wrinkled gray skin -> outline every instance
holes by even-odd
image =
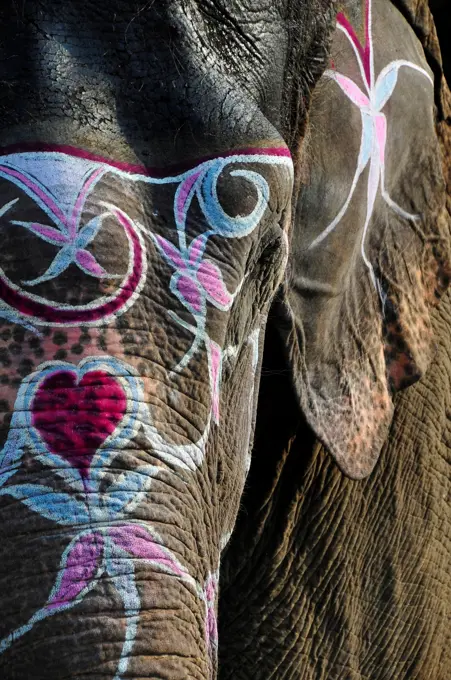
[[[448,216],[434,108],[440,88],[418,72],[401,71],[394,95],[384,110],[388,121],[386,184],[392,198],[417,219],[399,217],[378,196],[364,244],[379,284],[373,283],[361,256],[368,168],[343,223],[314,251],[308,247],[342,207],[356,166],[361,128],[360,114],[330,78],[322,78],[310,103],[310,93],[328,62],[334,10],[327,0],[284,0],[240,3],[159,1],[142,6],[116,0],[107,6],[49,0],[21,6],[9,1],[0,10],[0,145],[69,145],[115,162],[144,165],[160,175],[176,175],[205,159],[241,149],[289,148],[294,162],[294,182],[285,166],[250,164],[268,183],[268,205],[257,227],[242,239],[210,238],[204,256],[220,270],[226,289],[237,294],[229,310],[207,304],[207,332],[224,353],[218,425],[211,422],[212,386],[206,347],[202,347],[180,373],[173,370],[193,342],[188,328],[174,323],[174,314],[190,325],[194,316],[169,287],[173,271],[149,234],[174,242],[173,191],[107,176],[86,206],[95,217],[104,203],[113,203],[143,225],[148,271],[140,296],[127,311],[97,327],[44,325],[41,337],[6,318],[0,330],[3,394],[1,444],[8,440],[19,387],[46,361],[77,364],[89,357],[109,356],[127,365],[142,387],[139,398],[161,438],[146,436],[140,428],[104,467],[103,497],[122,471],[153,479],[120,522],[91,518],[82,528],[96,538],[79,561],[78,584],[90,581],[88,591],[59,612],[31,619],[51,598],[64,552],[80,530],[76,517],[63,526],[56,516],[37,511],[38,503],[20,503],[9,488],[31,482],[50,496],[68,491],[61,474],[29,445],[0,499],[0,544],[1,640],[19,630],[0,656],[1,678],[145,678],[204,680],[218,675],[215,615],[219,563],[242,504],[243,510],[222,562],[223,589],[220,598],[219,678],[438,678],[437,668],[451,668],[445,645],[446,596],[427,606],[433,583],[448,581],[446,566],[450,522],[446,519],[448,376],[448,298],[432,319],[441,344],[436,352],[429,313],[448,283]],[[22,197],[0,224],[2,268],[15,283],[42,273],[56,254],[40,238],[11,227],[12,222],[43,219]],[[407,59],[437,78],[412,27],[388,0],[373,0],[377,73],[393,59]],[[255,188],[227,168],[218,179],[218,202],[229,216],[249,215],[256,204]],[[63,304],[97,295],[103,285],[71,265],[58,281],[44,283],[42,292]],[[127,270],[126,245],[117,224],[110,221],[89,250],[107,272]],[[95,556],[100,536],[117,536],[118,527],[147,540],[131,544],[102,572]],[[356,80],[355,54],[336,32],[331,45],[334,68]],[[186,218],[190,239],[207,230],[197,203]],[[363,5],[354,1],[344,7],[363,40]],[[426,377],[392,405],[393,393],[420,378],[434,358]],[[261,390],[258,396],[265,325],[271,303]],[[365,478],[373,468],[385,441],[382,458],[369,482],[352,482],[346,476]],[[195,465],[180,466],[181,446],[189,446]],[[3,180],[1,205],[16,197]],[[253,424],[257,435],[246,489]],[[133,592],[139,599],[139,612],[128,604]],[[132,624],[137,636],[127,649]],[[71,451],[73,469],[80,452]],[[52,419],[48,401],[43,416]],[[412,7],[399,2],[406,16]]]
[[[267,327],[253,460],[237,525],[222,560],[220,610],[220,678],[228,679],[364,680],[447,678],[451,675],[449,636],[451,577],[450,452],[451,298],[448,292],[431,316],[435,342],[431,365],[419,382],[394,398],[393,422],[378,463],[369,479],[357,483],[343,476],[298,411],[298,395],[293,391],[289,365],[282,358],[277,317],[272,313]],[[319,222],[324,226],[334,217],[349,185],[356,160],[356,130],[349,123],[354,120],[353,106],[339,97],[329,79],[323,77],[314,96],[310,119],[311,135],[300,202],[307,222],[293,237],[292,248],[302,256],[301,243]],[[389,122],[388,177],[399,179],[389,187],[393,198],[405,206],[410,187],[423,185],[426,177],[419,169],[424,149],[424,129],[419,130],[421,96],[402,90],[415,76],[401,75],[391,105],[385,109]],[[398,3],[424,42],[429,63],[436,74],[436,87],[440,82],[439,53],[426,3]],[[322,284],[335,280],[347,255],[343,245],[346,238],[356,238],[350,219],[336,237],[327,266],[313,269]],[[413,35],[393,8],[386,8],[394,31],[387,27],[382,44],[392,44],[390,55],[405,57]],[[449,154],[449,94],[445,88],[436,100],[442,149]],[[293,301],[308,310],[322,304],[330,309],[314,322],[330,323],[334,308],[334,298],[313,294]],[[385,229],[386,237],[403,226],[379,199],[373,229]],[[366,301],[354,328],[362,333],[364,317],[372,315]],[[340,61],[346,54],[335,42],[337,70],[345,72]],[[417,134],[421,135],[416,143],[406,143],[406,135]],[[324,330],[319,337],[320,351],[328,336]],[[327,126],[331,118],[342,121],[340,127]],[[449,160],[443,164],[449,186]],[[412,278],[401,286],[408,293]],[[404,174],[403,158],[410,172]]]

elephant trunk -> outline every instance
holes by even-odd
[[[1,677],[90,677],[129,677],[194,678],[203,680],[215,673],[217,639],[216,614],[217,574],[205,571],[204,560],[212,540],[206,520],[211,512],[193,472],[167,464],[168,444],[157,446],[146,412],[150,405],[139,391],[142,381],[122,360],[100,357],[82,359],[76,367],[68,362],[45,362],[22,381],[2,455],[2,482],[0,508],[2,526],[0,587],[3,607],[0,646]]]

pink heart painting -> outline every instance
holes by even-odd
[[[32,402],[32,423],[50,452],[59,456],[79,470],[81,476],[86,479],[89,475],[89,469],[96,452],[114,431],[124,416],[127,404],[126,394],[120,383],[112,376],[101,370],[91,370],[84,374],[80,380],[75,372],[68,370],[61,370],[47,376],[39,386]]]

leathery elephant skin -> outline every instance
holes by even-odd
[[[2,406],[0,469],[1,571],[0,673],[3,678],[113,678],[205,679],[218,677],[218,588],[221,552],[228,543],[241,504],[252,499],[253,474],[243,496],[255,419],[260,422],[254,460],[263,475],[273,458],[260,456],[262,416],[269,425],[264,397],[257,403],[266,320],[272,302],[271,322],[278,330],[295,392],[285,391],[287,423],[280,440],[292,434],[291,413],[301,408],[306,418],[306,448],[296,458],[305,461],[310,440],[320,437],[344,473],[357,479],[371,473],[391,426],[394,393],[421,377],[434,354],[430,313],[449,281],[448,215],[434,107],[442,88],[413,29],[388,0],[364,0],[336,6],[328,0],[284,0],[238,3],[164,0],[139,6],[115,0],[107,6],[51,0],[20,6],[11,0],[0,8],[2,89],[0,135],[0,248]],[[322,667],[314,653],[304,668],[298,653],[284,663],[271,614],[274,592],[234,623],[234,615],[243,601],[233,565],[251,552],[241,549],[242,521],[224,562],[225,594],[220,674],[230,677],[314,677]],[[293,591],[299,561],[274,587]],[[272,484],[286,469],[280,451]],[[292,621],[280,610],[281,638]],[[308,120],[311,91],[324,70]],[[270,570],[274,545],[263,549]],[[270,637],[274,654],[260,654]],[[339,677],[330,651],[330,677]],[[410,115],[413,92],[419,116]]]
[[[282,357],[275,310],[271,314],[266,333],[253,459],[237,524],[221,563],[219,618],[220,680],[295,680],[445,680],[451,676],[450,632],[451,600],[451,517],[450,512],[451,414],[451,298],[448,292],[429,317],[434,340],[431,363],[420,381],[394,398],[393,422],[378,463],[370,477],[358,483],[342,475],[298,411],[298,390],[293,390],[289,367]],[[425,125],[421,94],[430,86],[427,75],[403,65],[383,112],[388,125],[384,159],[388,192],[379,182],[367,239],[362,242],[371,174],[361,173],[354,191],[363,191],[363,206],[355,200],[339,213],[352,187],[357,168],[369,157],[359,152],[363,125],[351,124],[361,116],[379,116],[381,111],[365,105],[371,80],[366,78],[371,53],[366,49],[364,23],[350,10],[338,18],[330,62],[314,96],[310,112],[311,134],[299,209],[310,216],[303,230],[293,232],[291,259],[301,271],[292,268],[289,296],[304,312],[296,321],[308,319],[308,304],[328,305],[328,313],[316,317],[323,324],[316,349],[318,358],[328,342],[328,326],[340,295],[330,293],[341,285],[340,276],[352,275],[342,265],[345,239],[353,240],[361,263],[362,243],[367,250],[381,228],[386,243],[403,237],[406,268],[412,259],[398,211],[415,208],[415,202],[409,202],[409,182],[424,183],[420,157],[425,148],[425,127],[416,143],[407,144],[405,135],[415,133],[409,111],[414,100],[415,119]],[[442,79],[438,46],[427,2],[395,2],[396,7],[374,1],[372,23],[375,39],[374,82],[392,60],[407,59],[435,76],[436,131],[440,140],[447,190],[447,212],[451,208],[450,176],[450,95]],[[300,262],[307,257],[301,240],[310,244],[323,233],[322,269],[309,260],[301,270]],[[353,288],[356,306],[376,324],[367,300]],[[361,317],[353,317],[353,332],[367,349]],[[410,283],[398,279],[400,294],[411,294],[415,268],[410,266]],[[416,82],[409,104],[400,94],[408,78]],[[326,123],[331,115],[340,117],[339,132]],[[418,159],[404,176],[403,164],[412,155]],[[449,226],[443,223],[443,238],[449,242]],[[391,282],[396,282],[396,267],[392,259]],[[324,249],[329,238],[337,238],[336,244]],[[380,145],[370,145],[379,159]],[[395,339],[387,335],[387,346]]]
[[[314,0],[302,6],[283,0],[238,7],[231,13],[207,2],[109,3],[46,1],[18,7],[12,0],[0,8],[1,79],[5,86],[0,105],[0,291],[2,410],[0,467],[1,565],[0,677],[4,678],[154,678],[202,680],[216,676],[218,567],[221,547],[233,528],[249,463],[263,332],[269,306],[285,270],[293,183],[293,164],[287,140],[299,145],[310,90],[323,67],[333,16],[327,0]],[[285,108],[299,98],[299,130],[294,128]],[[283,68],[293,62],[287,83]]]

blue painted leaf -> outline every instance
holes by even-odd
[[[378,112],[383,108],[392,95],[397,82],[398,74],[398,66],[389,66],[380,73],[375,86],[374,101],[374,107]]]
[[[7,440],[3,448],[0,453],[0,487],[4,485],[7,480],[16,472],[20,464],[21,459],[23,455],[24,443],[24,433],[21,413],[16,412],[13,416]]]
[[[33,333],[39,337],[43,337],[42,333],[34,326],[30,323],[26,321],[21,317],[19,313],[7,308],[2,308],[3,303],[0,299],[0,318],[6,319],[8,321],[15,324],[20,325]]]
[[[134,506],[142,500],[143,493],[148,490],[154,480],[162,470],[156,466],[147,466],[138,470],[125,472],[116,481],[112,483],[104,493],[102,500],[104,507],[105,505],[111,518],[125,510],[131,504]]]
[[[37,484],[22,484],[20,485],[13,485],[0,489],[0,495],[9,495],[21,501],[32,510],[45,518],[63,525],[73,526],[86,524],[90,518],[86,504],[65,493],[57,492],[52,488]]]
[[[0,487],[4,486],[4,485],[8,479],[14,475],[17,471],[19,467],[19,462],[12,467],[7,470],[3,471],[0,472]]]
[[[74,244],[76,249],[85,249],[86,247],[92,240],[97,234],[102,224],[103,216],[100,215],[95,217],[88,222],[79,232],[75,240]]]
[[[73,261],[73,256],[74,252],[71,244],[62,248],[56,256],[44,274],[32,280],[23,281],[23,285],[34,286],[38,284],[55,278],[65,271]]]
[[[362,112],[361,116],[362,124],[362,132],[360,154],[358,164],[359,169],[361,173],[368,163],[371,157],[373,148],[374,136],[375,136],[373,119],[371,115]]]

